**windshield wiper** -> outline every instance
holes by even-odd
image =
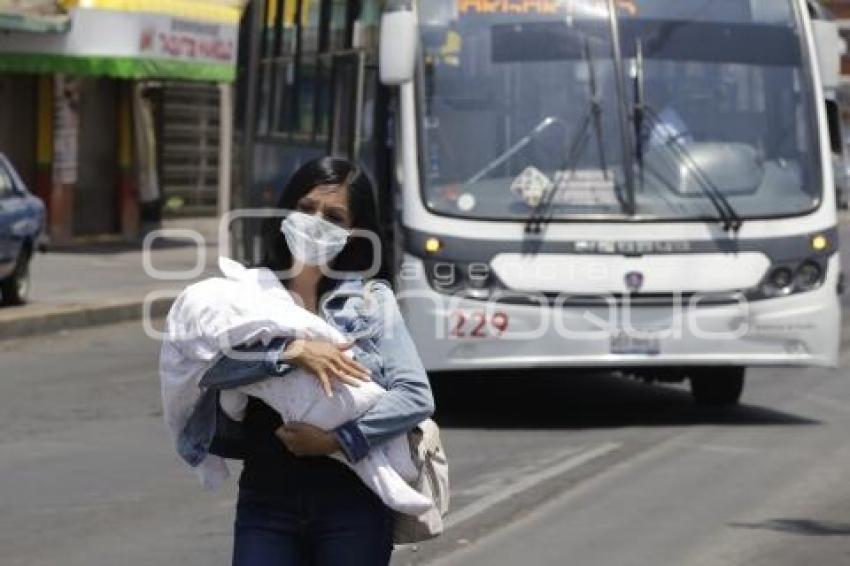
[[[589,81],[591,97],[591,108],[592,118],[597,144],[598,155],[604,180],[608,181],[608,172],[602,124],[602,108],[597,81],[595,66],[593,57],[591,52],[589,39],[585,38],[584,47],[584,58],[589,71]]]
[[[678,161],[691,171],[703,193],[707,197],[718,213],[724,231],[730,231],[735,232],[740,231],[743,221],[722,191],[715,185],[711,178],[699,165],[686,145],[676,136],[670,138],[665,147],[669,148]],[[644,103],[643,108],[644,115],[653,126],[663,126],[664,123],[652,107]]]
[[[578,159],[586,143],[591,124],[595,134],[599,160],[604,179],[608,181],[608,171],[602,123],[602,115],[603,111],[597,81],[593,55],[591,51],[589,39],[585,35],[583,49],[583,58],[588,69],[590,94],[589,107],[581,125],[570,142],[570,147],[563,170],[562,178],[572,175],[578,164]],[[539,234],[551,217],[548,213],[558,191],[557,185],[551,187],[532,211],[526,222],[525,229],[526,233]]]
[[[636,213],[636,200],[634,170],[632,160],[634,156],[631,144],[631,138],[628,134],[629,120],[629,114],[625,81],[623,60],[620,39],[618,7],[615,0],[607,0],[608,6],[612,54],[615,76],[615,82],[617,97],[617,107],[621,137],[622,148],[623,170],[627,194],[627,213],[633,217]]]
[[[543,196],[540,202],[534,207],[525,224],[525,233],[539,234],[546,219],[546,214],[554,200],[555,195],[558,191],[558,187],[553,185]],[[581,126],[571,140],[565,168],[566,175],[570,175],[578,164],[578,158],[587,141],[592,116],[588,113]]]
[[[742,220],[723,192],[714,184],[711,178],[698,164],[685,144],[681,142],[680,136],[671,136],[664,146],[669,148],[678,161],[691,171],[703,193],[709,200],[718,213],[724,231],[738,232],[742,224]],[[637,39],[636,50],[636,59],[634,77],[634,91],[633,118],[636,139],[635,156],[639,170],[641,185],[643,184],[644,161],[643,148],[643,126],[646,119],[654,127],[664,127],[664,122],[653,108],[646,103],[643,79],[643,59],[641,42]]]
[[[633,157],[630,137],[627,133],[629,116],[624,79],[624,71],[620,41],[619,22],[615,0],[607,0],[611,38],[611,48],[614,67],[618,112],[624,161],[629,160],[623,166],[627,196],[624,207],[629,215],[634,215],[636,211],[634,174],[633,166],[630,162]],[[533,211],[526,224],[526,232],[539,233],[543,224],[548,221],[547,214],[558,188],[553,187]],[[597,112],[596,117],[601,118],[601,105],[594,107],[593,102],[598,100],[596,92],[592,92],[591,101],[592,105],[583,125],[576,136],[576,146],[585,135],[589,124],[593,119],[593,113]],[[589,47],[589,42],[585,34],[584,59],[590,71],[591,79],[590,84],[592,91],[596,90],[595,72]],[[570,154],[566,175],[571,175],[577,164],[577,156]],[[600,148],[605,148],[601,137],[601,121],[595,121]],[[600,152],[600,156],[604,164],[604,158]]]
[[[639,179],[642,188],[644,179],[643,130],[645,97],[643,75],[644,72],[643,65],[642,43],[639,38],[636,42],[636,54],[633,78],[634,101],[633,106],[633,121],[635,138],[635,157],[639,172]]]

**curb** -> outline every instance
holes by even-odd
[[[170,297],[155,299],[148,302],[141,300],[117,301],[92,305],[73,305],[53,307],[40,312],[17,317],[6,317],[0,310],[0,341],[53,333],[65,330],[80,329],[136,320],[141,320],[146,310],[153,318],[160,318],[166,315],[174,299]]]

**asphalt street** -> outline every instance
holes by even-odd
[[[686,390],[677,386],[650,386],[605,375],[577,375],[558,372],[487,375],[468,380],[436,383],[441,422],[452,467],[453,509],[447,533],[435,542],[397,550],[394,564],[638,566],[673,565],[677,566],[850,564],[850,440],[850,349],[844,347],[841,369],[767,369],[751,371],[743,405],[730,411],[695,409]],[[158,345],[145,336],[137,322],[0,344],[0,563],[4,566],[203,566],[229,564],[234,488],[206,494],[173,453],[161,417],[156,365]]]

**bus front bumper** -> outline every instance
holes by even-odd
[[[638,306],[627,308],[612,302],[606,307],[579,307],[523,306],[456,297],[435,292],[423,277],[400,279],[398,291],[400,306],[424,364],[429,371],[477,370],[541,367],[626,368],[661,366],[739,365],[746,366],[836,366],[838,361],[841,323],[841,309],[837,291],[840,261],[837,254],[831,258],[825,282],[818,290],[758,301],[709,306],[689,305]],[[406,261],[416,262],[420,260],[407,256]]]

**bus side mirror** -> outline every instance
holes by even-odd
[[[417,48],[417,22],[416,15],[411,10],[399,10],[383,13],[381,21],[379,63],[380,79],[383,84],[389,86],[397,86],[412,82],[415,72]]]
[[[839,86],[841,74],[841,58],[847,51],[846,43],[839,33],[838,25],[833,21],[820,20],[814,19],[811,24],[816,48],[822,83],[824,90],[834,90]]]

